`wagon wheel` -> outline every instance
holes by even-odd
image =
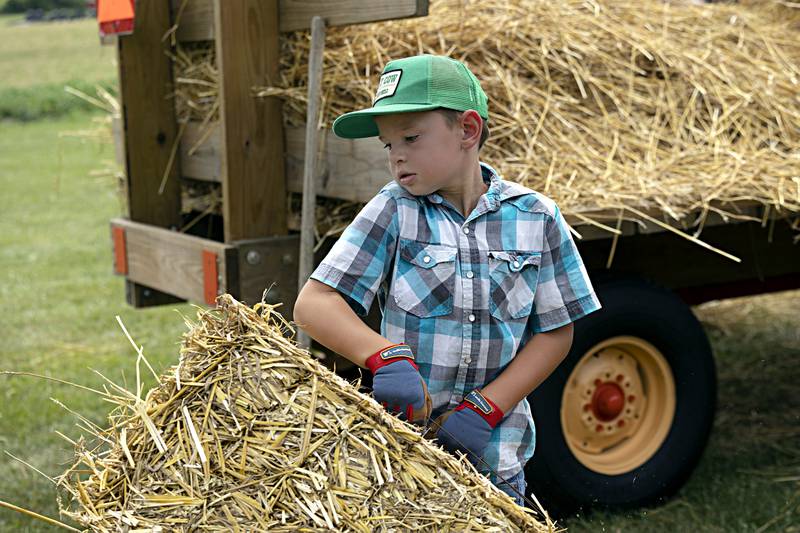
[[[663,443],[672,424],[675,411],[675,383],[668,363],[659,350],[645,340],[630,336],[621,336],[609,339],[594,346],[581,358],[571,372],[563,392],[561,406],[561,425],[567,445],[577,460],[587,468],[600,474],[615,475],[630,471],[640,466],[653,456]]]
[[[553,510],[562,514],[593,505],[627,507],[651,503],[668,497],[680,488],[696,465],[707,441],[713,418],[716,390],[714,361],[705,333],[687,305],[671,292],[640,280],[622,280],[599,285],[596,290],[604,308],[576,322],[573,346],[563,363],[529,398],[536,423],[537,445],[535,455],[526,468],[526,477],[538,497],[547,501]]]

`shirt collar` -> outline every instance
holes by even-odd
[[[491,166],[484,162],[480,162],[481,173],[484,183],[489,186],[488,190],[479,199],[474,212],[475,216],[488,212],[495,211],[499,208],[502,201],[526,194],[528,191],[514,184],[509,183],[503,180],[499,173]],[[444,198],[439,194],[435,192],[423,197],[430,203],[440,205],[444,203]]]

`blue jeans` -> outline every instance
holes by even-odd
[[[518,505],[524,507],[525,505],[525,501],[523,495],[525,495],[527,487],[524,474],[524,470],[522,470],[509,478],[506,478],[506,482],[498,480],[496,487],[513,498]]]

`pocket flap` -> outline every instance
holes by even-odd
[[[457,252],[455,248],[443,245],[435,244],[422,243],[414,241],[403,240],[400,244],[401,248],[401,257],[411,263],[423,268],[431,268],[441,263],[455,261]]]
[[[511,271],[516,272],[520,271],[527,266],[533,265],[538,267],[540,265],[541,257],[541,252],[525,252],[503,251],[489,251],[489,257],[498,260],[508,263],[508,266]]]

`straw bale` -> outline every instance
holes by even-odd
[[[640,212],[661,212],[665,220],[679,220],[697,212],[700,228],[709,211],[744,220],[737,206],[743,203],[770,205],[780,213],[800,212],[800,101],[797,96],[800,67],[799,11],[778,2],[752,1],[747,5],[721,4],[670,4],[658,0],[610,1],[523,1],[431,0],[429,17],[331,29],[327,33],[323,77],[324,125],[328,127],[339,114],[369,105],[380,70],[389,59],[420,53],[446,54],[466,62],[479,78],[490,99],[491,136],[482,156],[507,178],[552,196],[567,214],[593,217],[597,212],[641,221]],[[281,95],[287,123],[295,126],[305,121],[306,61],[310,40],[308,32],[295,32],[282,40],[282,83],[260,89],[259,95]]]
[[[110,428],[96,431],[97,444],[77,443],[77,461],[58,481],[72,499],[61,511],[82,525],[97,531],[141,530],[160,527],[164,530],[287,531],[341,530],[346,531],[552,531],[552,522],[544,525],[489,483],[465,459],[457,460],[420,436],[413,427],[387,414],[382,407],[318,363],[290,339],[291,327],[266,303],[248,308],[227,295],[218,298],[218,308],[198,311],[198,320],[185,335],[178,365],[166,372],[144,399],[108,381],[106,399],[119,405],[110,415]]]
[[[490,97],[490,138],[481,156],[510,180],[519,182],[552,197],[570,219],[609,229],[624,220],[645,221],[652,215],[701,233],[708,214],[718,214],[725,220],[749,220],[745,205],[763,205],[781,217],[800,212],[800,102],[797,83],[800,78],[800,9],[780,0],[747,0],[742,3],[663,2],[659,0],[533,1],[432,0],[428,17],[335,28],[328,30],[324,56],[322,125],[328,128],[337,115],[370,105],[380,70],[389,59],[421,53],[445,54],[466,62],[476,74]],[[278,96],[284,100],[284,123],[293,127],[304,123],[309,32],[295,32],[281,36],[281,80],[270,86],[253,88],[258,97]],[[192,45],[181,56],[190,60],[177,63],[177,85],[210,87],[217,83],[213,44]],[[180,89],[176,94],[180,118],[210,121],[216,117],[215,100],[191,97],[183,104]],[[357,204],[338,201],[327,204],[355,211]]]

